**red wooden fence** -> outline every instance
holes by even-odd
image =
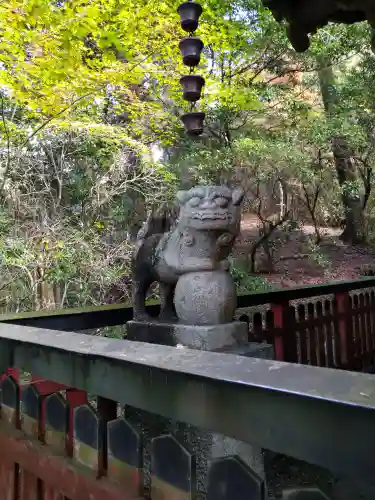
[[[144,489],[142,437],[125,418],[118,416],[118,403],[95,397],[94,406],[88,404],[87,393],[52,382],[38,379],[26,385],[20,385],[12,376],[6,376],[0,384],[1,403],[0,422],[0,500],[133,500],[143,498]],[[149,488],[152,500],[193,499],[194,490],[194,459],[176,439],[168,434],[151,440],[151,453],[153,466]],[[174,470],[176,479],[182,475],[189,479],[183,489],[172,479],[165,476],[165,471]],[[244,467],[238,462],[238,468]],[[253,500],[262,500],[257,497]]]
[[[270,305],[270,309],[249,314],[245,312],[238,318],[249,323],[249,340],[260,342],[266,341],[274,344],[276,360],[278,360],[324,367],[337,368],[358,371],[365,371],[373,369],[375,365],[375,292],[371,289],[366,289],[350,294],[345,292],[336,294],[332,297],[309,299],[305,301],[296,301],[290,305],[288,301]]]

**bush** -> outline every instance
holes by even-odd
[[[237,292],[241,293],[267,292],[272,290],[273,286],[265,281],[262,277],[249,274],[245,267],[240,264],[232,259],[230,259],[230,272],[233,278],[237,288]]]

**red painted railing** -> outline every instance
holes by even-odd
[[[279,303],[265,304],[262,311],[248,312],[245,308],[239,311],[239,318],[249,323],[249,340],[259,342],[267,341],[274,344],[276,360],[357,371],[365,371],[372,370],[375,366],[375,293],[373,289],[364,288],[349,293],[345,291],[323,296],[313,296],[300,299],[285,300]]]
[[[186,438],[195,425],[201,425],[198,436],[204,428],[243,440],[253,425],[264,425],[260,445],[285,454],[291,441],[296,458],[304,460],[311,456],[317,465],[328,466],[338,462],[327,453],[333,439],[338,456],[359,456],[364,465],[374,444],[370,434],[374,406],[371,376],[276,363],[263,361],[264,365],[245,358],[234,360],[232,355],[178,350],[173,348],[92,337],[71,333],[57,335],[47,330],[3,326],[0,342],[2,361],[12,358],[16,366],[23,366],[40,375],[62,380],[63,384],[35,376],[26,382],[26,373],[13,371],[13,376],[5,376],[0,384],[0,499],[42,500],[166,500],[195,498],[198,449],[192,452],[189,447],[196,442],[196,436]],[[340,332],[345,336],[346,354],[352,346],[351,360],[361,359],[361,368],[372,363],[373,336],[367,334],[374,325],[373,308],[375,293],[368,291],[342,298],[343,315],[334,315],[341,297],[296,305],[280,302],[264,312],[256,312],[250,317],[253,338],[275,340],[277,356],[296,356],[297,361],[313,364],[342,361]],[[208,498],[227,500],[237,498],[238,492],[252,492],[250,500],[266,500],[264,479],[235,456],[222,455],[211,463],[207,474]],[[321,427],[317,431],[321,452],[311,445],[310,431],[317,414]],[[334,436],[327,444],[326,428],[340,417],[344,424],[330,430]],[[351,432],[346,455],[341,445],[349,428]],[[359,441],[352,436],[359,421],[362,433]],[[148,429],[150,412],[154,412],[152,433]],[[169,419],[160,426],[160,414]],[[282,410],[286,414],[280,422],[277,417]],[[189,428],[179,421],[186,416]],[[89,393],[66,385],[75,384]],[[294,338],[298,339],[297,346],[288,341]],[[300,412],[305,406],[315,411]],[[369,435],[369,442],[363,443],[364,435]],[[342,462],[346,470],[348,461],[343,457]],[[138,404],[147,414],[138,412]],[[311,498],[327,498],[320,494]],[[319,407],[325,416],[322,421]],[[260,418],[268,411],[267,419]]]
[[[100,397],[96,409],[89,405],[86,393],[60,384],[40,379],[24,386],[20,385],[11,377],[5,377],[1,383],[2,399],[0,425],[0,499],[6,499],[35,500],[33,499],[56,500],[72,499],[115,500],[137,498],[141,493],[139,480],[135,468],[130,475],[119,475],[126,478],[125,492],[118,481],[118,468],[128,466],[110,458],[104,462],[103,451],[109,456],[108,450],[103,448],[102,441],[107,430],[107,422],[112,421],[112,428],[117,423],[121,425],[122,420],[117,418],[116,409],[118,404],[105,400],[100,403]],[[79,466],[84,466],[87,472],[83,473]]]

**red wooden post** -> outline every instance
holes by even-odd
[[[289,301],[288,301],[277,304],[271,304],[271,310],[273,313],[273,320],[274,328],[280,330],[275,332],[274,338],[275,358],[278,361],[286,361],[294,363],[298,360],[293,353],[297,351],[295,337],[290,329],[289,312]]]
[[[350,361],[353,355],[353,352],[351,352],[352,343],[350,337],[351,333],[351,329],[348,329],[348,316],[350,313],[350,303],[349,296],[347,292],[341,292],[335,294],[336,306],[336,311],[338,316],[336,321],[338,338],[339,338],[340,348],[340,368],[345,367],[350,367]]]
[[[273,317],[274,327],[278,329],[283,329],[283,332],[276,331],[274,337],[275,359],[279,361],[285,361],[285,342],[284,344],[285,336],[285,327],[286,309],[289,305],[289,301],[284,303],[276,304],[271,304],[271,309],[273,313],[274,319]]]
[[[289,301],[276,304],[271,304],[271,309],[274,316],[274,326],[276,330],[274,336],[275,359],[279,361],[293,362],[294,363],[298,362],[297,348],[297,344],[295,332],[295,318],[291,316]]]

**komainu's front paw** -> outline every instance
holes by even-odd
[[[164,322],[173,323],[177,321],[178,319],[176,315],[173,311],[162,311],[159,315],[158,320]]]

